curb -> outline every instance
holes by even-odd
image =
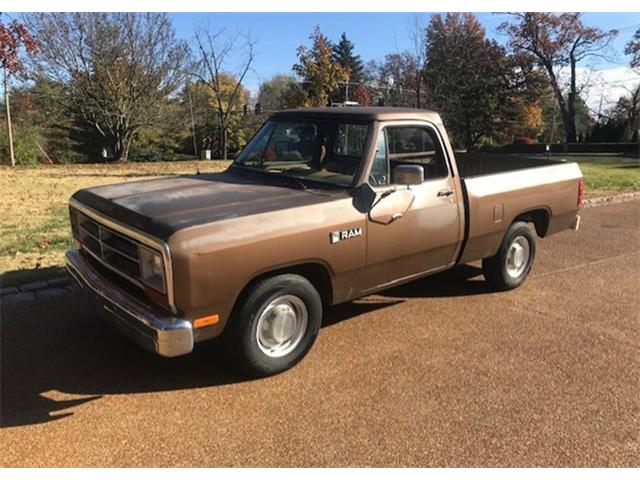
[[[621,194],[595,198],[589,199],[585,199],[583,206],[583,208],[589,208],[608,204],[612,204],[626,202],[636,200],[640,200],[640,192],[630,192]]]
[[[49,299],[65,295],[71,293],[75,288],[70,277],[60,277],[47,280],[28,283],[18,286],[6,287],[0,288],[0,303],[2,306],[44,299]]]

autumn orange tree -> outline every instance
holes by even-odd
[[[524,53],[532,56],[541,68],[544,69],[560,110],[567,142],[577,142],[576,118],[577,114],[577,103],[580,93],[587,84],[578,85],[577,72],[578,64],[590,58],[597,57],[603,58],[611,41],[617,34],[616,30],[605,31],[584,25],[580,13],[569,13],[557,14],[534,12],[512,14],[512,21],[503,22],[497,29],[509,37],[509,46],[517,53]],[[568,91],[564,87],[564,81],[558,73],[562,68],[569,68],[569,82]]]
[[[20,51],[23,47],[28,54],[35,54],[38,50],[38,45],[25,26],[20,22],[15,20],[5,26],[0,15],[0,62],[3,69],[4,79],[5,114],[6,118],[9,156],[11,165],[15,166],[15,160],[13,148],[13,137],[11,121],[11,112],[9,100],[9,76],[13,74],[20,74],[24,73],[24,63],[20,57]]]
[[[313,33],[309,37],[313,44],[309,49],[304,46],[298,47],[298,62],[293,67],[293,71],[304,81],[304,87],[307,97],[306,105],[319,107],[328,105],[332,93],[343,83],[349,80],[350,72],[349,68],[343,66],[334,58],[332,45],[326,36],[321,33],[319,26],[316,26]]]
[[[367,87],[360,82],[354,90],[352,96],[354,100],[361,106],[371,106],[373,103],[373,92]]]

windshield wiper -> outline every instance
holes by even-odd
[[[298,186],[303,190],[307,190],[308,188],[307,186],[300,178],[285,172],[284,170],[281,170],[276,173],[272,173],[266,172],[272,175],[278,175],[276,176],[285,178],[291,182],[295,183]]]
[[[238,165],[232,164],[231,167],[237,168],[243,171],[248,172],[255,173],[271,178],[283,178],[288,180],[288,186],[299,189],[306,190],[309,188],[300,178],[285,172],[283,168],[282,170],[269,171],[261,169]]]

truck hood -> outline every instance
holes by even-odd
[[[257,176],[228,170],[221,173],[177,176],[95,187],[77,191],[72,198],[110,218],[166,241],[176,231],[192,226],[245,216],[326,202],[347,195],[343,190],[297,190],[274,179],[275,184],[265,184],[265,179]]]

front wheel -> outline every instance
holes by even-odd
[[[262,280],[250,288],[233,315],[223,337],[226,349],[234,364],[251,375],[264,376],[279,373],[297,364],[308,352],[316,339],[322,320],[322,301],[316,288],[303,276],[292,274],[284,274]]]
[[[532,267],[535,256],[535,239],[526,222],[515,222],[509,228],[496,255],[483,259],[482,264],[485,279],[497,290],[503,291],[515,288],[524,282]]]

